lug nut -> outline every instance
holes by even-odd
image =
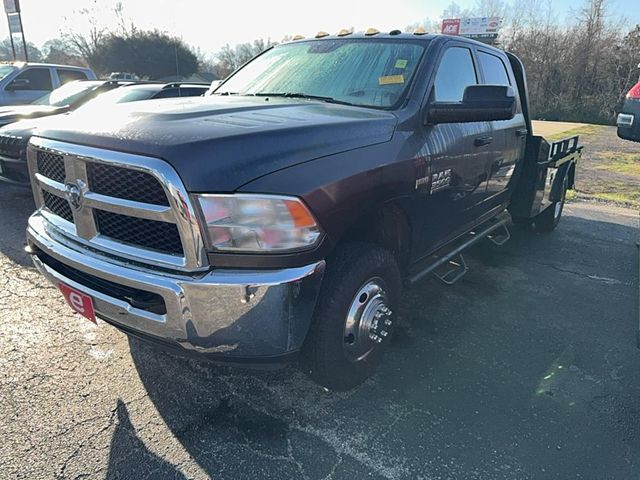
[[[373,341],[380,343],[382,340],[382,338],[377,335],[378,334],[372,333],[369,336],[369,338]]]
[[[392,324],[392,320],[391,320],[387,318],[384,322],[384,323],[386,326],[390,326]]]
[[[386,337],[388,334],[389,333],[385,330],[381,330],[380,333],[380,334],[382,337]]]

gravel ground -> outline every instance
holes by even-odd
[[[32,206],[29,194],[0,184],[0,479],[93,478],[336,479],[627,479],[640,477],[640,354],[634,345],[638,318],[638,217],[634,211],[594,204],[574,203],[567,206],[560,228],[549,236],[515,229],[512,240],[503,247],[481,244],[467,256],[472,271],[452,288],[427,279],[405,294],[400,328],[379,372],[361,388],[340,395],[324,391],[292,367],[278,372],[254,372],[215,367],[159,352],[103,323],[97,327],[70,312],[57,291],[42,280],[22,252],[25,222]]]

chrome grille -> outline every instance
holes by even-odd
[[[182,254],[182,245],[178,230],[174,224],[137,218],[118,214],[96,209],[95,213],[98,230],[103,234],[111,238],[134,245],[141,245],[151,249],[174,254]]]
[[[112,166],[92,163],[87,165],[87,173],[91,190],[97,193],[135,201],[158,205],[169,205],[167,197],[161,184],[151,175],[144,172]]]
[[[207,268],[207,257],[193,206],[177,174],[167,163],[158,159],[32,137],[27,152],[29,167],[36,203],[51,225],[67,239],[90,247],[109,255],[163,267],[171,267],[189,271]]]
[[[37,155],[38,171],[48,178],[60,183],[65,182],[65,169],[63,157],[62,155],[52,153],[43,151],[38,151]]]
[[[44,190],[43,194],[44,202],[44,206],[48,208],[52,213],[70,222],[73,222],[73,214],[68,202],[64,199],[54,195]]]

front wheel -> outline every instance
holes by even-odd
[[[365,243],[354,243],[343,246],[328,264],[319,301],[314,316],[314,321],[303,346],[302,359],[304,368],[315,381],[329,389],[343,391],[356,387],[373,374],[382,357],[383,348],[389,341],[391,334],[401,286],[400,272],[394,255],[386,249]]]
[[[556,201],[534,219],[536,230],[543,232],[551,232],[556,228],[560,220],[563,210],[565,202],[567,189],[568,189],[568,174],[565,174],[562,185],[561,200]]]

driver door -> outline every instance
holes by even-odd
[[[45,95],[51,92],[53,88],[51,69],[44,67],[30,67],[19,73],[5,88],[5,97],[7,100],[6,104],[17,105],[28,104]]]
[[[450,239],[477,219],[480,214],[481,205],[487,194],[487,175],[486,168],[491,140],[491,122],[471,122],[469,123],[445,123],[425,126],[422,135],[422,149],[427,166],[428,180],[420,191],[423,203],[422,211],[426,221],[422,241],[423,250],[426,255],[437,246]],[[473,50],[466,44],[451,42],[444,51],[438,65],[429,97],[429,102],[462,102],[465,87],[481,83]]]

